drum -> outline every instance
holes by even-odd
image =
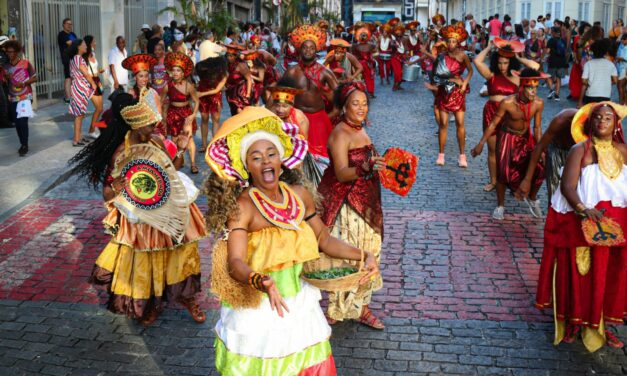
[[[419,56],[413,56],[408,59],[408,64],[416,64],[420,58]]]
[[[387,53],[380,53],[379,56],[380,59],[386,61],[391,59],[391,54]]]
[[[420,71],[420,67],[417,65],[413,64],[407,65],[409,64],[405,64],[403,67],[402,78],[404,81],[413,82],[418,80]]]

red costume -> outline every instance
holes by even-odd
[[[247,81],[244,76],[239,73],[236,68],[239,62],[229,63],[228,68],[228,77],[226,83],[226,96],[230,109],[231,115],[237,114],[238,110],[251,105],[250,99],[247,95]]]
[[[222,91],[214,94],[204,96],[199,98],[199,104],[200,112],[204,114],[211,114],[220,113],[222,109]],[[199,83],[197,90],[200,92],[205,92],[216,88],[218,83],[212,83],[202,79]]]
[[[295,47],[288,43],[285,50],[285,54],[283,62],[284,68],[287,70],[289,67],[291,62],[292,63],[298,62],[299,58],[298,50]]]
[[[375,74],[375,62],[372,56],[372,52],[355,51],[357,59],[358,59],[362,67],[362,73],[366,86],[368,93],[374,95],[375,86],[374,82]]]
[[[569,85],[570,95],[577,100],[580,96],[583,85],[582,76],[583,72],[582,63],[573,63],[570,74]],[[576,56],[578,48],[579,48],[578,44],[580,37],[578,34],[574,38],[572,46],[573,46],[573,55]]]
[[[392,46],[392,57],[390,61],[391,67],[393,72],[394,82],[396,84],[400,84],[402,81],[402,76],[403,66],[405,59],[405,46],[401,36],[400,40],[393,39],[391,44]]]
[[[519,92],[518,86],[506,77],[501,74],[495,74],[487,81],[488,93],[490,96],[494,96],[498,95],[507,96],[515,94]],[[500,102],[488,100],[485,105],[483,111],[483,130],[485,131],[489,125],[497,111],[500,104]]]
[[[365,222],[379,234],[383,235],[383,217],[381,205],[381,193],[378,173],[374,173],[370,178],[361,177],[353,181],[347,182],[338,182],[332,161],[329,166],[325,171],[319,186],[318,191],[324,199],[324,210],[321,216],[323,223],[328,226],[333,225],[342,205],[346,203],[362,217]],[[377,155],[373,144],[358,148],[352,149],[348,151],[349,167],[354,167],[362,164],[370,159],[373,155]]]
[[[532,135],[530,127],[531,121],[531,117],[530,112],[532,103],[522,103],[517,97],[517,103],[520,107],[524,115],[525,130],[521,132],[515,132],[503,126],[497,134],[496,156],[497,160],[497,180],[501,183],[506,185],[513,192],[515,192],[524,178],[527,170],[530,158],[536,143]],[[534,187],[539,189],[544,179],[544,166],[538,161],[534,175],[533,182]]]
[[[169,81],[168,84],[168,89],[167,96],[170,103],[188,103],[188,106],[177,107],[172,105],[168,106],[166,121],[168,129],[168,135],[174,137],[178,136],[181,132],[185,124],[185,119],[194,112],[189,104],[190,95],[185,95],[177,89],[173,81]],[[192,134],[196,133],[197,127],[195,118],[192,122]]]
[[[392,51],[392,38],[390,37],[386,40],[382,37],[379,43],[379,58],[377,59],[379,68],[379,75],[381,79],[385,78],[390,76],[392,71],[391,59]],[[390,55],[390,59],[382,59],[380,54],[386,54]]]
[[[440,84],[436,95],[435,102],[438,109],[453,112],[465,111],[465,97],[470,89],[467,85],[466,91],[462,92],[459,86],[456,85],[448,92],[445,84]],[[455,77],[460,78],[466,67],[466,65],[445,53],[439,55],[436,61],[436,65],[445,65],[445,68],[450,72],[450,76],[446,78]]]

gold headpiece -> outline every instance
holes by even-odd
[[[150,95],[150,91],[146,88],[142,88],[140,93],[139,100],[137,104],[125,107],[120,112],[120,113],[125,122],[133,129],[137,129],[160,122],[162,118],[154,96]]]

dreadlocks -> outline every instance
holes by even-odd
[[[123,93],[118,95],[114,100],[108,114],[103,114],[103,118],[106,118],[107,127],[102,129],[99,137],[94,141],[82,149],[79,153],[69,160],[68,164],[73,166],[71,174],[87,180],[88,184],[95,190],[104,182],[111,159],[119,145],[124,141],[125,136],[130,129],[128,125],[121,117],[120,112],[123,108],[138,103],[130,94]]]

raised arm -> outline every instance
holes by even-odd
[[[491,79],[494,76],[489,67],[485,62],[486,59],[493,46],[493,42],[490,42],[487,47],[482,50],[473,60],[474,65],[481,76],[487,80]]]

